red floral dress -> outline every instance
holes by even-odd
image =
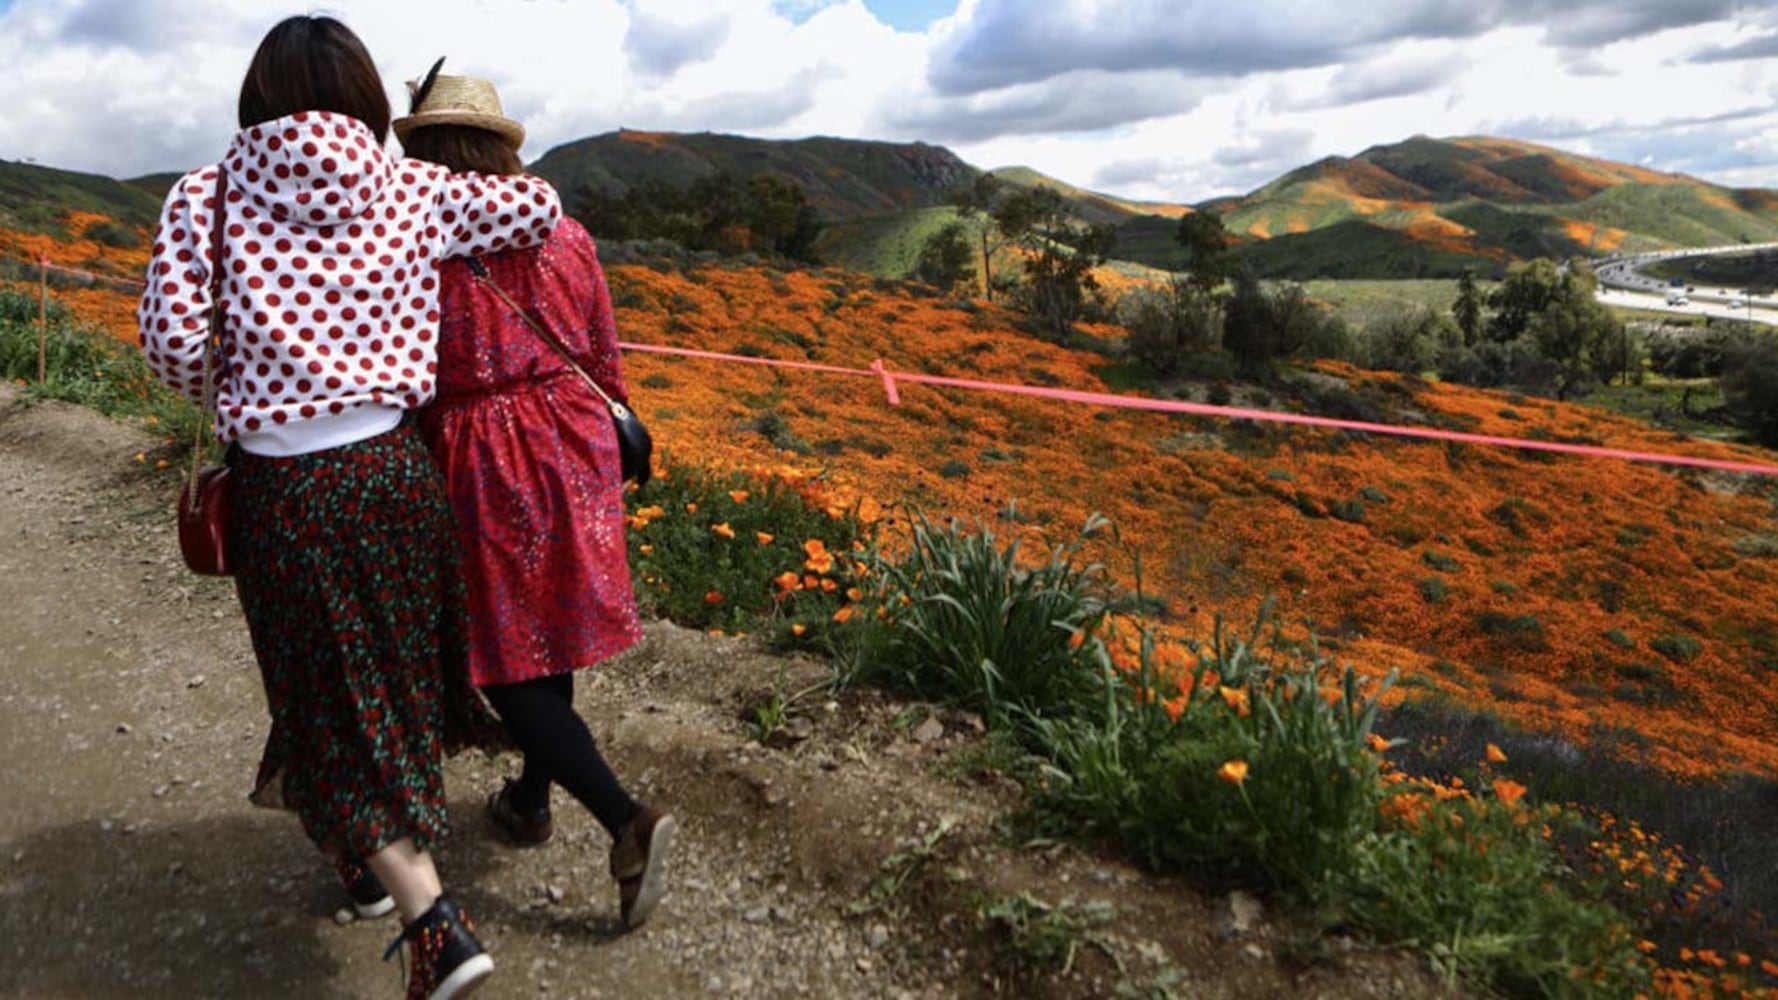
[[[475,281],[465,261],[443,263],[437,400],[422,413],[422,431],[445,477],[462,545],[470,614],[470,666],[477,686],[517,683],[593,665],[631,646],[642,636],[627,561],[620,458],[611,419],[604,404],[513,309]],[[565,218],[543,247],[483,257],[489,279],[548,329],[612,398],[627,401],[610,298],[593,240],[579,224]]]

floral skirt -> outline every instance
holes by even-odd
[[[406,836],[425,848],[447,832],[441,757],[471,745],[498,746],[503,741],[499,722],[470,683],[466,665],[463,596],[453,524],[438,472],[417,435],[406,426],[369,440],[305,455],[277,459],[234,451],[232,551],[238,568],[234,579],[264,683],[271,724],[252,801],[295,810],[312,842],[334,857],[364,858]]]

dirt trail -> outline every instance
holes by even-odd
[[[581,684],[580,703],[621,775],[640,796],[671,803],[684,822],[669,900],[645,930],[620,934],[602,830],[558,791],[556,840],[525,852],[497,844],[479,803],[515,761],[470,754],[448,765],[453,837],[439,855],[449,886],[477,920],[500,969],[481,995],[491,998],[665,996],[951,997],[956,996],[1422,997],[1437,991],[1414,961],[1399,955],[1316,945],[1288,925],[1079,848],[1013,843],[994,822],[1017,798],[1016,784],[941,778],[932,765],[978,738],[966,718],[909,727],[910,707],[865,694],[812,706],[802,740],[777,750],[750,741],[740,710],[772,686],[782,663],[753,644],[655,624],[640,647]],[[244,799],[265,729],[263,699],[231,587],[185,573],[170,530],[170,484],[133,461],[148,440],[82,409],[26,402],[0,387],[0,957],[7,965],[0,996],[40,998],[177,997],[399,997],[399,965],[378,961],[395,922],[336,922],[341,896],[292,818],[252,808]],[[1113,918],[1056,939],[1078,947],[1065,975],[1033,965],[1041,937],[1018,942],[981,913],[1020,895]],[[889,892],[884,859],[914,857],[902,888]],[[821,676],[819,663],[784,664],[791,685]],[[1311,951],[1323,960],[1307,968],[1285,960]]]

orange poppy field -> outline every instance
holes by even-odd
[[[882,379],[629,352],[624,361],[634,400],[668,459],[816,483],[837,507],[862,510],[892,532],[908,509],[987,523],[999,534],[1063,543],[1096,511],[1112,518],[1122,543],[1105,554],[1115,578],[1133,586],[1137,554],[1143,591],[1166,605],[1158,616],[1170,635],[1207,637],[1217,615],[1244,626],[1269,595],[1282,622],[1370,675],[1401,672],[1391,699],[1437,696],[1582,745],[1604,745],[1681,777],[1743,772],[1778,778],[1778,483],[1751,476],[1200,417],[1182,417],[979,391],[899,384],[900,406],[889,405]],[[623,340],[765,359],[926,374],[1110,393],[1119,328],[1087,323],[1080,330],[1100,351],[1057,346],[1021,329],[1017,315],[979,301],[957,302],[857,273],[701,265],[685,269],[619,264],[608,269]],[[1771,464],[1773,452],[1680,437],[1594,408],[1323,364],[1297,376],[1323,394],[1362,401],[1390,423]],[[0,230],[0,254],[117,274],[139,266],[142,253]],[[133,343],[132,294],[101,285],[53,290],[79,317]],[[1282,393],[1232,386],[1237,404],[1282,408]],[[1208,386],[1185,383],[1176,394],[1202,401]]]

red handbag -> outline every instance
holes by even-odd
[[[225,465],[213,465],[197,470],[181,491],[178,509],[178,529],[181,552],[188,569],[199,575],[227,576],[233,573],[228,550],[230,511],[230,469]]]
[[[203,392],[205,420],[199,424],[193,447],[191,472],[178,500],[177,525],[182,558],[190,571],[199,575],[229,576],[234,568],[229,557],[228,544],[231,507],[231,481],[228,465],[199,466],[204,449],[204,428],[213,423],[215,408],[212,360],[221,349],[222,325],[222,300],[220,295],[223,218],[225,214],[226,173],[220,172],[213,210],[211,296],[208,336],[206,340]]]

